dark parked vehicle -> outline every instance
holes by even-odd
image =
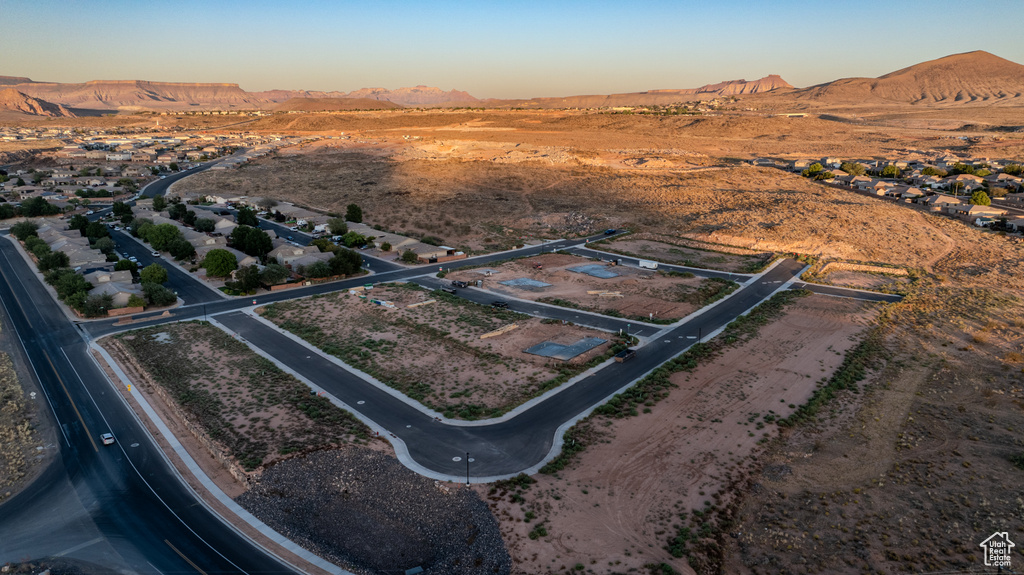
[[[631,348],[627,348],[614,356],[615,361],[621,363],[630,360],[636,356],[636,350]]]
[[[612,235],[616,233],[618,231],[615,229],[607,229],[604,231],[604,235]]]
[[[509,303],[502,300],[496,300],[491,303],[492,308],[503,309],[508,309],[509,307]]]
[[[452,286],[458,288],[466,288],[468,287],[468,283],[464,281],[454,280],[451,283]]]

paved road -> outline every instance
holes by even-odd
[[[66,317],[7,237],[0,238],[0,299],[9,337],[19,337],[45,396],[36,400],[50,404],[41,408],[44,416],[52,418],[58,430],[60,455],[36,482],[0,507],[0,563],[61,554],[93,562],[122,572],[207,573],[292,572],[238,535],[194,499],[194,495],[177,478],[143,428],[87,354],[82,335]],[[101,446],[98,435],[110,431],[119,441],[113,446]]]
[[[428,413],[370,384],[253,317],[237,312],[217,316],[217,320],[284,364],[338,398],[362,416],[389,430],[406,444],[411,457],[418,465],[437,474],[455,476],[466,473],[465,462],[453,460],[469,452],[474,461],[469,472],[478,479],[514,474],[540,463],[550,452],[557,429],[562,423],[580,416],[632,382],[690,347],[699,333],[709,334],[722,327],[779,289],[804,267],[798,261],[786,260],[766,274],[761,281],[750,283],[716,306],[674,328],[642,348],[634,360],[620,364],[614,363],[507,420],[482,426],[453,425],[437,421]]]

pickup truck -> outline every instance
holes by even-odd
[[[615,361],[621,363],[630,360],[636,356],[636,350],[632,348],[627,348],[622,351],[618,353],[614,356]]]
[[[452,286],[458,288],[466,288],[468,287],[468,283],[464,281],[457,280],[453,280],[451,283]]]

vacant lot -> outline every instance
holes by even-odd
[[[123,366],[141,389],[162,402],[163,411],[176,415],[227,466],[238,466],[247,473],[297,452],[369,440],[368,428],[348,413],[337,408],[324,398],[310,395],[309,388],[224,332],[208,324],[188,322],[132,331],[105,340],[104,345]]]
[[[249,491],[237,499],[238,503],[279,531],[309,550],[358,573],[401,573],[419,566],[429,573],[459,573],[484,575],[507,574],[510,570],[510,560],[496,522],[485,502],[472,491],[453,484],[437,482],[420,476],[405,468],[394,458],[369,449],[354,448],[320,451],[278,463],[268,468]]]
[[[773,254],[769,253],[727,253],[704,250],[692,247],[683,239],[664,236],[654,236],[650,239],[634,236],[625,236],[624,238],[600,243],[591,247],[601,250],[679,265],[741,273],[756,273],[772,260]],[[649,234],[641,234],[641,236],[652,236]]]
[[[589,424],[586,449],[575,462],[555,475],[536,475],[537,483],[520,494],[522,501],[507,494],[493,502],[516,565],[525,573],[554,573],[580,562],[595,573],[625,573],[649,563],[667,563],[682,571],[688,570],[686,557],[676,558],[665,548],[676,535],[676,525],[689,525],[690,510],[725,505],[730,497],[729,485],[738,478],[765,438],[777,435],[774,421],[792,414],[835,369],[877,312],[877,305],[814,295],[793,300],[781,317],[761,328],[758,337],[731,349],[696,370],[674,374],[671,381],[679,387],[651,408],[649,414],[618,420],[596,415]],[[537,525],[542,525],[547,535],[536,537]]]
[[[36,430],[33,421],[35,415],[32,407],[23,391],[10,358],[6,353],[0,352],[0,503],[13,494],[40,462],[41,458],[37,448],[41,446],[39,434]]]
[[[320,348],[449,417],[476,418],[500,414],[579,373],[588,362],[609,351],[610,342],[566,362],[526,354],[522,350],[547,340],[567,345],[589,336],[611,340],[610,334],[480,306],[440,292],[429,292],[411,284],[376,285],[364,299],[347,293],[326,295],[269,305],[261,309],[262,316]],[[494,337],[480,337],[514,324],[518,327]],[[391,302],[394,307],[375,305],[369,299]]]
[[[655,271],[614,265],[582,257],[563,254],[545,254],[483,268],[451,272],[446,278],[474,283],[483,280],[483,287],[499,294],[632,319],[674,321],[727,294],[733,289],[729,282],[703,279],[688,275],[669,275]],[[569,270],[581,266],[594,266],[597,271],[616,277],[604,278]],[[523,279],[549,284],[545,287],[504,285],[500,282]]]

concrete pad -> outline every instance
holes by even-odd
[[[600,338],[584,338],[570,345],[559,344],[550,341],[546,341],[524,350],[527,353],[567,361],[608,341]]]
[[[590,264],[568,268],[566,268],[570,271],[584,274],[603,279],[608,279],[620,276],[620,274],[616,272],[609,270],[607,266],[599,264]]]

